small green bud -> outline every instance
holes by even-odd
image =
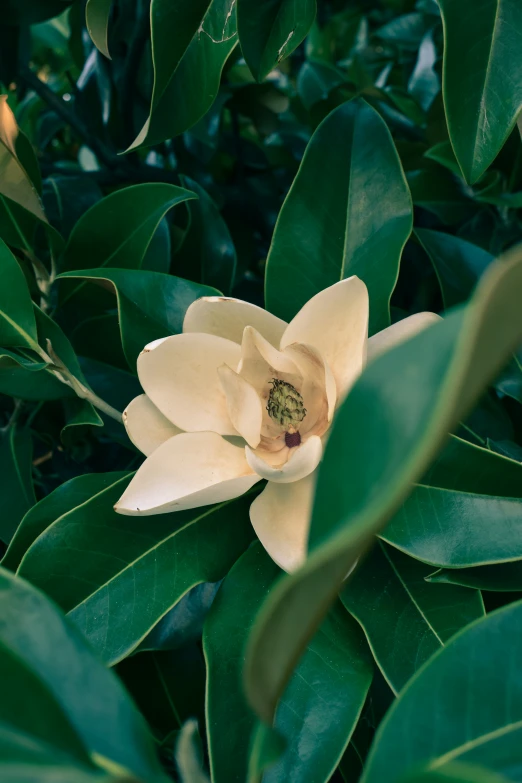
[[[297,431],[300,424],[305,417],[307,412],[304,407],[302,395],[296,390],[294,386],[284,381],[280,380],[274,378],[271,382],[272,388],[269,395],[267,407],[268,414],[272,419],[286,430]]]

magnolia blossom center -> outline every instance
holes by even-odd
[[[266,409],[271,419],[282,427],[285,431],[285,445],[290,448],[299,446],[301,442],[301,437],[299,433],[299,427],[307,413],[302,396],[292,384],[276,378],[269,382],[272,388],[269,394]]]

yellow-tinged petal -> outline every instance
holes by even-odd
[[[179,434],[183,431],[170,422],[156,407],[147,396],[143,394],[133,399],[123,413],[122,419],[131,442],[143,453],[148,456],[166,441],[175,435]]]
[[[244,449],[230,443],[220,436],[211,432],[177,434],[162,445],[143,463],[123,495],[115,506],[116,512],[127,515],[151,515],[191,509],[232,499],[241,495],[253,486],[259,479],[246,462]]]
[[[368,342],[367,351],[367,355],[368,361],[387,351],[400,343],[409,339],[424,329],[440,321],[441,317],[435,313],[429,312],[421,312],[408,317],[394,324],[371,337]]]
[[[283,336],[280,346],[282,350],[293,343],[301,343],[310,345],[317,349],[328,363],[336,382],[338,403],[342,401],[353,384],[362,371],[364,365],[368,328],[369,303],[366,285],[355,275],[333,285],[317,294],[303,306],[288,326]]]
[[[294,361],[303,377],[304,381],[301,392],[308,412],[305,424],[310,420],[314,410],[326,403],[328,423],[333,417],[335,410],[337,396],[336,383],[330,368],[328,364],[318,350],[310,346],[299,344],[292,344],[285,349],[284,353]],[[305,431],[309,430],[311,426],[307,426]]]
[[[186,313],[183,328],[183,333],[199,332],[217,335],[241,344],[245,327],[252,326],[267,340],[273,345],[278,347],[287,324],[283,321],[262,308],[247,302],[233,298],[221,297],[202,297],[191,304]]]
[[[289,484],[269,483],[263,491],[253,502],[250,508],[250,519],[259,540],[275,563],[288,572],[293,572],[301,566],[306,558],[307,546],[313,499],[317,475],[317,471],[300,480]]]
[[[253,448],[257,448],[261,439],[261,431],[263,416],[263,409],[260,397],[254,388],[250,384],[227,365],[223,365],[218,371],[226,401],[228,413],[231,421],[236,430],[247,442]]]
[[[225,435],[238,435],[227,412],[226,400],[222,389],[217,370],[222,365],[236,366],[239,362],[241,350],[237,344],[223,338],[207,334],[180,334],[153,343],[140,354],[137,365],[139,378],[145,392],[161,413],[182,430],[191,432],[210,431]]]
[[[250,447],[246,446],[246,458],[249,465],[259,476],[272,482],[281,483],[289,483],[298,481],[313,472],[321,460],[323,449],[321,439],[317,436],[311,436],[308,440],[298,447],[290,450],[289,460],[279,467],[275,467],[267,463],[262,457],[262,450],[253,451]]]

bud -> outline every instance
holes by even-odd
[[[297,432],[300,424],[305,417],[307,412],[304,407],[302,395],[296,390],[294,386],[284,381],[280,380],[274,378],[271,382],[272,386],[268,399],[267,410],[270,417],[288,432]]]

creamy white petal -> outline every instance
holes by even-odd
[[[252,448],[257,448],[261,439],[261,431],[263,416],[263,408],[260,397],[254,388],[243,378],[226,365],[222,365],[218,371],[226,401],[228,413],[234,427]]]
[[[127,515],[151,515],[189,509],[225,501],[240,496],[259,480],[247,464],[243,448],[233,445],[215,433],[209,432],[177,434],[161,446],[145,461],[116,505],[115,510],[119,513]]]
[[[289,484],[278,484],[269,482],[265,489],[253,502],[250,508],[250,519],[259,540],[275,563],[288,572],[293,572],[303,564],[306,558],[308,537],[317,472],[317,471],[300,480]]]
[[[314,471],[321,459],[323,450],[321,439],[317,436],[312,436],[300,446],[290,450],[289,460],[280,467],[274,467],[266,462],[261,455],[261,450],[253,451],[250,447],[246,446],[246,458],[249,465],[259,476],[272,482],[281,483],[289,483],[297,481],[305,477]]]
[[[141,452],[148,456],[157,448],[170,438],[183,432],[168,420],[156,407],[147,396],[143,394],[133,399],[123,413],[122,417],[129,439]]]
[[[146,348],[138,358],[138,376],[145,392],[161,413],[177,426],[186,431],[212,431],[224,435],[238,435],[227,412],[226,402],[217,371],[221,365],[237,366],[241,351],[240,346],[230,340],[207,334],[182,334],[169,337],[152,349]]]
[[[245,327],[241,348],[241,358],[238,370],[252,385],[257,386],[259,380],[276,375],[282,378],[290,376],[300,380],[301,376],[295,363],[287,356],[276,348],[252,327]]]
[[[442,320],[440,316],[431,312],[421,312],[408,317],[396,323],[372,336],[368,341],[367,354],[368,361],[374,359],[379,355],[387,351],[400,343],[409,339],[424,329]]]
[[[319,293],[307,302],[291,322],[284,333],[280,346],[282,350],[293,343],[304,343],[317,349],[328,363],[336,382],[338,403],[342,401],[364,367],[368,327],[369,305],[367,288],[359,278],[352,276],[333,285]]]
[[[248,302],[232,298],[222,297],[202,297],[191,304],[186,313],[183,328],[183,333],[194,332],[201,332],[217,335],[241,344],[245,326],[252,326],[266,339],[273,345],[278,347],[287,324],[283,321],[265,310]]]
[[[303,377],[303,386],[301,390],[306,408],[308,412],[304,424],[310,424],[302,432],[309,431],[311,425],[316,421],[321,411],[317,411],[314,422],[312,419],[314,408],[326,406],[326,418],[328,422],[333,418],[337,398],[336,383],[329,366],[319,351],[311,346],[296,343],[285,348],[284,353],[294,361]]]

